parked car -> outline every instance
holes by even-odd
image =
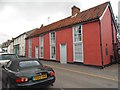
[[[0,53],[0,64],[3,65],[7,64],[10,60],[18,58],[19,57],[15,54],[2,53]]]
[[[9,62],[6,66],[2,66],[2,75],[3,73],[2,80],[3,88],[21,88],[28,87],[26,88],[44,87],[48,86],[53,85],[53,84],[55,81],[55,73],[53,69],[47,66],[45,66],[39,61],[41,60],[33,59],[19,59],[10,61]]]

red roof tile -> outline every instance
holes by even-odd
[[[71,16],[61,20],[48,25],[42,27],[38,29],[31,34],[26,38],[28,38],[36,36],[38,36],[43,33],[48,32],[50,31],[59,29],[63,27],[75,24],[90,21],[88,20],[92,20],[100,17],[100,15],[101,17],[105,9],[109,3],[110,2],[105,2],[107,3],[104,3],[95,7],[89,9],[81,12],[77,14],[77,15],[73,17]]]

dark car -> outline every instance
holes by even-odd
[[[33,59],[19,59],[15,60],[9,61],[7,65],[6,66],[2,66],[2,83],[3,89],[6,88],[23,88],[25,87],[30,88],[28,87],[32,88],[39,87],[37,88],[45,86],[53,85],[53,84],[55,81],[55,73],[53,69],[47,66],[41,65],[43,64],[39,61],[41,60]]]

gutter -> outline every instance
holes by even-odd
[[[92,22],[98,21],[99,19],[99,17],[98,17],[84,21],[72,24],[65,26],[61,27],[48,31],[44,32],[34,35],[29,36],[24,39],[27,39],[37,37],[41,35],[41,34],[45,34],[50,32],[53,31],[57,31],[67,28],[69,28],[75,25],[80,24],[86,24]]]

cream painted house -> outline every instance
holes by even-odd
[[[25,55],[26,42],[25,44],[25,38],[37,29],[35,29],[25,32],[14,38],[13,43],[11,43],[11,52],[13,47],[13,53],[14,53],[19,56],[24,57],[25,57],[26,53]]]

